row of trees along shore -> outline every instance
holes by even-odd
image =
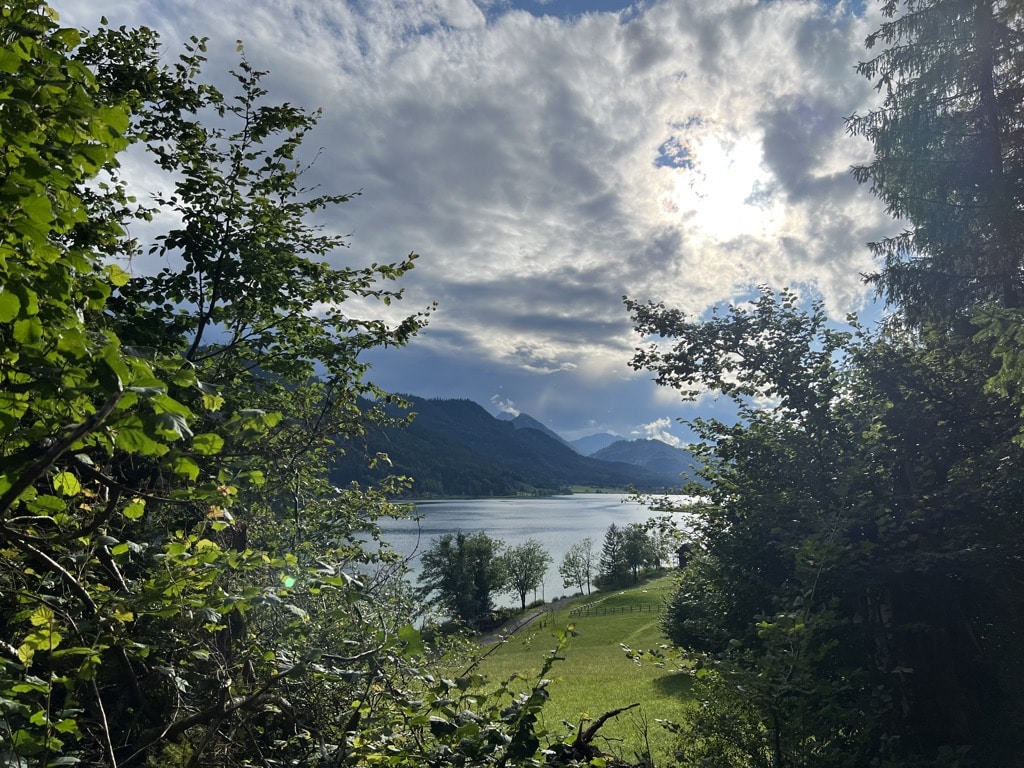
[[[540,588],[553,559],[540,542],[534,539],[510,547],[484,532],[467,533],[458,531],[435,538],[421,555],[418,596],[425,606],[435,606],[446,616],[478,629],[487,629],[495,618],[495,596],[505,593],[519,597],[521,609],[526,610],[528,595]],[[564,586],[589,595],[592,581],[600,588],[614,588],[636,583],[642,574],[659,567],[672,556],[644,524],[633,523],[622,529],[613,523],[607,531],[600,554],[595,549],[593,540],[588,537],[572,545],[563,557],[558,567]]]
[[[155,31],[101,27],[89,35],[63,27],[45,3],[10,0],[0,10],[0,712],[0,763],[20,766],[538,766],[591,760],[591,729],[547,727],[540,716],[564,635],[526,691],[485,683],[468,659],[463,676],[444,645],[429,646],[409,621],[417,609],[398,558],[374,545],[380,516],[404,514],[389,502],[405,481],[333,490],[326,475],[336,443],[357,438],[384,409],[361,413],[358,398],[390,402],[366,380],[365,349],[404,345],[426,323],[429,306],[389,325],[367,308],[402,299],[395,282],[413,267],[416,255],[362,267],[332,267],[325,262],[344,242],[309,222],[352,196],[304,190],[302,143],[319,116],[267,100],[261,73],[240,54],[230,94],[203,80],[204,42],[196,38],[168,63]],[[882,92],[879,109],[849,118],[848,130],[873,144],[874,158],[854,172],[907,228],[902,235],[873,244],[880,268],[869,278],[890,307],[880,328],[838,327],[790,291],[764,288],[757,299],[699,320],[662,305],[626,300],[636,328],[649,339],[632,363],[688,398],[710,388],[736,400],[739,421],[695,420],[704,465],[690,558],[665,622],[698,702],[678,730],[680,766],[1009,766],[1020,762],[1019,725],[1024,717],[1024,463],[1021,452],[1024,363],[1024,5],[992,0],[885,0],[861,70]],[[118,163],[130,146],[174,192],[145,201],[131,198]],[[124,268],[145,246],[161,266],[147,275]],[[171,226],[143,246],[130,235],[161,223]]]

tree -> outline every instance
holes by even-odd
[[[530,539],[524,543],[507,549],[501,557],[503,569],[506,575],[505,591],[520,596],[521,608],[525,610],[527,594],[541,585],[552,559],[550,555],[537,540]]]
[[[638,523],[631,523],[622,531],[621,548],[621,555],[623,564],[631,573],[633,582],[637,582],[642,571],[649,567],[657,566],[660,561],[660,556],[657,548],[646,527]]]
[[[84,707],[99,713],[111,703],[101,695],[112,668],[134,651],[123,635],[136,617],[119,587],[130,552],[114,535],[124,520],[142,516],[147,499],[125,484],[109,482],[111,453],[143,459],[180,454],[176,447],[190,436],[186,427],[191,411],[165,393],[160,378],[170,370],[166,360],[132,354],[102,323],[108,296],[129,277],[102,257],[123,238],[123,224],[93,204],[86,185],[128,145],[129,106],[122,100],[102,98],[94,75],[72,56],[82,37],[74,30],[59,28],[54,12],[34,2],[7,3],[0,18],[0,90],[6,95],[0,113],[0,133],[6,150],[0,162],[0,276],[4,290],[0,294],[0,516],[4,520],[0,537],[0,613],[3,625],[0,694],[6,702],[0,749],[19,763],[22,755],[42,765],[62,754],[89,756],[97,765],[113,761],[114,744],[105,722],[81,715]],[[184,388],[197,383],[190,371],[181,370],[178,379]]]
[[[596,561],[593,541],[589,536],[581,541],[573,544],[565,554],[559,566],[559,572],[563,579],[563,587],[576,587],[578,591],[582,593],[585,586],[588,596],[591,592],[591,577],[596,571]]]
[[[421,556],[421,572],[418,578],[420,598],[440,607],[449,615],[471,626],[475,626],[494,609],[493,596],[503,590],[508,580],[501,557],[502,543],[481,532],[466,534],[460,531],[453,534],[446,534],[434,540]]]
[[[626,583],[628,575],[628,567],[624,558],[623,547],[624,531],[613,522],[607,530],[603,541],[598,570],[598,585],[602,588],[621,586]]]
[[[858,180],[868,183],[890,212],[910,225],[903,234],[872,246],[883,259],[883,268],[870,278],[900,313],[897,318],[919,328],[933,323],[969,337],[980,331],[976,340],[989,348],[1001,367],[989,372],[991,388],[1015,400],[1024,413],[1024,366],[1019,353],[1024,325],[1024,229],[1021,225],[1024,194],[1024,49],[1021,45],[1024,11],[1019,3],[932,0],[928,2],[882,5],[889,20],[866,41],[869,49],[881,44],[882,51],[858,67],[886,96],[880,109],[849,119],[850,132],[870,138],[876,154],[870,163],[855,170]]]
[[[688,564],[666,617],[666,632],[710,672],[700,687],[706,705],[697,710],[695,728],[714,737],[686,742],[687,765],[730,755],[731,764],[798,764],[861,765],[876,759],[926,764],[970,746],[994,765],[1010,754],[1010,711],[1019,711],[1019,672],[1001,660],[1017,654],[1019,594],[1001,586],[1021,579],[1020,523],[1012,500],[1022,489],[1016,468],[1024,458],[1011,442],[1016,416],[1005,400],[985,392],[985,350],[952,334],[924,338],[891,328],[876,337],[854,328],[855,336],[831,329],[819,305],[805,312],[787,295],[763,291],[760,300],[699,323],[663,307],[633,305],[641,333],[673,341],[641,350],[636,359],[690,393],[706,387],[732,393],[741,419],[735,423],[699,419],[692,425],[703,439],[703,503],[693,508],[698,551]],[[762,406],[764,393],[775,400],[772,408]]]
[[[871,279],[910,322],[968,320],[979,305],[1019,308],[1024,300],[1024,274],[1021,260],[1024,232],[1018,223],[1024,196],[1024,49],[1021,45],[1023,11],[1020,4],[980,0],[929,0],[882,3],[887,22],[867,39],[867,47],[885,46],[880,53],[859,65],[860,73],[876,82],[885,99],[880,108],[849,120],[849,131],[872,140],[875,158],[855,171],[858,180],[868,183],[893,216],[910,224],[905,234],[874,245],[884,267]]]
[[[699,545],[666,616],[666,631],[703,666],[695,728],[702,738],[683,741],[683,764],[952,764],[970,755],[979,765],[1012,762],[1017,748],[1013,724],[1023,710],[1020,670],[1004,659],[1020,657],[1021,597],[1012,587],[1022,580],[1020,481],[1021,308],[1024,298],[1021,212],[1024,208],[1024,158],[1022,6],[1018,3],[895,0],[881,4],[888,21],[866,42],[886,48],[859,68],[885,95],[880,109],[850,119],[849,130],[873,141],[874,159],[854,172],[908,228],[903,235],[872,245],[883,266],[871,279],[895,310],[886,327],[873,335],[854,327],[854,337],[832,331],[819,305],[804,313],[796,296],[763,291],[760,301],[696,322],[664,306],[629,304],[641,335],[668,340],[642,349],[633,362],[689,397],[710,388],[736,400],[738,421],[696,420],[708,483],[695,527]]]
[[[845,484],[871,475],[843,471],[849,454],[841,438],[857,427],[839,415],[842,353],[849,336],[831,331],[819,306],[806,313],[798,309],[793,296],[763,290],[760,300],[702,322],[690,321],[680,313],[653,305],[631,305],[641,334],[672,341],[640,350],[634,363],[654,370],[661,382],[671,382],[692,398],[705,388],[729,393],[741,416],[738,424],[699,419],[693,426],[703,440],[698,448],[708,486],[696,493],[705,502],[694,508],[693,526],[700,554],[689,562],[664,622],[673,640],[714,671],[693,728],[712,737],[686,740],[687,765],[726,759],[734,765],[806,764],[811,761],[843,766],[871,743],[871,724],[856,713],[880,711],[848,688],[845,702],[842,686],[857,678],[857,664],[830,650],[835,628],[828,596],[815,587],[816,567],[829,568],[837,555],[827,538],[850,505],[861,493]],[[770,410],[759,406],[766,396],[778,404]]]
[[[628,583],[638,581],[642,571],[648,567],[657,565],[660,561],[659,552],[651,536],[644,525],[632,522],[623,529],[613,523],[606,532],[599,563],[598,583],[602,588],[623,586]]]
[[[361,537],[374,535],[377,516],[396,511],[385,501],[389,488],[332,490],[327,483],[325,457],[334,436],[355,436],[363,428],[355,398],[377,391],[362,381],[361,351],[380,344],[401,344],[422,322],[417,315],[396,327],[345,318],[340,305],[351,296],[389,302],[401,296],[374,283],[400,276],[412,263],[338,270],[316,261],[342,243],[307,226],[304,216],[343,201],[346,196],[306,197],[298,183],[303,165],[295,153],[316,119],[295,108],[264,105],[259,73],[241,63],[236,98],[196,81],[202,59],[200,40],[170,69],[158,65],[156,36],[149,31],[103,30],[93,42],[58,26],[48,7],[22,1],[7,4],[0,19],[0,130],[5,146],[0,194],[0,513],[0,615],[3,619],[0,695],[5,702],[0,751],[20,764],[138,765],[154,761],[217,765],[265,762],[264,751],[300,763],[330,743],[338,756],[350,741],[334,714],[366,696],[365,674],[377,679],[400,662],[384,650],[398,642],[407,619],[407,596],[377,571]],[[111,259],[133,255],[136,245],[123,234],[136,210],[118,179],[117,152],[143,138],[176,183],[176,196],[155,203],[175,210],[183,224],[158,241],[160,254],[180,258],[187,268],[133,279]]]

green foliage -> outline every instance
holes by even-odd
[[[342,243],[306,225],[305,216],[342,202],[346,196],[304,197],[298,149],[314,118],[291,107],[264,106],[260,76],[242,60],[237,95],[226,98],[197,79],[202,58],[199,40],[172,69],[158,65],[155,33],[107,29],[83,45],[79,32],[60,28],[52,11],[33,2],[6,3],[0,16],[0,133],[4,146],[0,191],[0,565],[0,755],[21,765],[248,764],[255,760],[300,761],[345,751],[345,726],[333,716],[386,677],[400,677],[419,647],[406,624],[410,609],[395,567],[360,543],[375,536],[378,516],[399,512],[385,500],[396,488],[334,490],[326,483],[326,455],[336,437],[359,435],[365,421],[355,398],[377,392],[363,381],[362,349],[404,342],[423,322],[418,314],[392,328],[378,321],[348,319],[339,306],[351,298],[389,303],[401,295],[375,283],[400,277],[412,262],[339,270],[317,261]],[[123,234],[131,217],[152,215],[127,197],[117,177],[117,154],[141,138],[177,183],[175,197],[154,204],[176,211],[183,225],[159,240],[158,253],[186,267],[133,278],[110,257],[133,255],[136,245]]]
[[[548,764],[545,753],[555,736],[543,725],[541,714],[548,702],[552,668],[562,659],[572,636],[571,629],[555,631],[556,645],[545,657],[538,674],[529,678],[517,672],[493,685],[476,670],[480,660],[475,660],[458,673],[447,676],[420,675],[415,689],[369,691],[366,699],[353,701],[353,719],[361,725],[344,757],[346,765],[382,765],[412,768],[423,766],[540,766]]]
[[[964,322],[979,305],[995,304],[1008,308],[1019,308],[1024,297],[1021,267],[1022,231],[1017,224],[1024,195],[1024,98],[1021,4],[956,0],[889,1],[881,4],[887,22],[867,39],[867,47],[882,50],[859,66],[860,73],[873,81],[885,98],[880,108],[849,120],[850,133],[868,138],[874,146],[874,160],[854,172],[860,181],[867,182],[892,215],[909,223],[906,233],[873,246],[883,261],[883,269],[871,279],[910,322]]]
[[[1015,511],[1024,493],[1019,471],[1024,455],[1011,443],[1017,417],[1007,401],[986,393],[988,351],[956,336],[838,334],[827,327],[821,307],[801,311],[789,297],[764,291],[760,301],[704,323],[690,323],[674,312],[635,306],[642,332],[674,340],[666,349],[651,346],[638,355],[637,363],[651,366],[663,380],[724,390],[736,398],[741,420],[734,425],[705,419],[692,425],[704,439],[706,488],[694,488],[703,501],[693,509],[696,546],[665,619],[666,633],[683,648],[698,679],[701,704],[686,723],[685,765],[721,760],[737,765],[860,765],[889,760],[901,765],[924,764],[972,746],[977,754],[1002,755],[1020,702],[1014,694],[1021,671],[1015,661],[1019,596],[1012,586],[1021,580],[1021,532]],[[774,408],[756,404],[754,397],[774,397]]]
[[[605,585],[611,587],[623,585],[626,581],[626,575],[627,571],[622,551],[622,530],[613,522],[607,530],[602,545],[597,582],[599,587]]]
[[[380,345],[402,345],[425,321],[418,313],[393,326],[350,310],[398,300],[402,291],[380,286],[410,270],[414,256],[392,264],[337,269],[325,262],[344,241],[307,222],[351,196],[309,196],[302,187],[301,144],[317,118],[289,105],[267,105],[260,73],[242,59],[234,77],[238,92],[226,96],[200,79],[205,44],[196,38],[170,68],[160,63],[155,32],[104,28],[89,40],[58,26],[50,9],[17,1],[0,14],[0,135],[6,148],[0,160],[0,613],[0,756],[18,766],[425,765],[541,765],[548,736],[540,720],[550,670],[569,639],[565,633],[528,690],[508,680],[496,690],[471,668],[452,679],[427,671],[445,658],[446,645],[429,643],[407,622],[413,611],[400,558],[377,546],[378,518],[404,512],[387,501],[404,488],[399,477],[374,488],[331,488],[327,471],[337,442],[355,442],[392,401],[365,380],[361,351]],[[141,206],[127,195],[118,177],[117,156],[132,141],[141,141],[174,184],[174,193]],[[160,210],[181,224],[157,239],[151,254],[166,265],[154,274],[129,274],[115,264],[139,249],[124,233],[133,218],[151,219]],[[474,604],[482,611],[504,582],[495,544],[470,537]],[[365,413],[360,396],[376,403]]]
[[[591,577],[596,573],[596,554],[593,547],[593,540],[588,536],[581,541],[573,544],[565,553],[559,567],[559,572],[563,579],[563,587],[576,587],[580,593],[591,594]]]
[[[501,553],[504,545],[483,532],[468,534],[460,531],[436,537],[422,554],[419,595],[421,599],[440,608],[448,616],[462,622],[471,627],[476,627],[494,611],[493,597],[503,590],[508,581],[508,574]]]
[[[623,529],[612,523],[606,533],[599,561],[599,568],[596,583],[601,589],[606,589],[624,586],[638,581],[642,572],[648,568],[657,567],[660,563],[660,555],[657,547],[646,526],[638,523],[631,523]]]
[[[550,555],[536,539],[529,540],[506,550],[501,554],[501,567],[506,576],[504,591],[519,596],[522,610],[526,609],[526,597],[529,592],[535,590],[543,583],[544,577],[552,560]]]

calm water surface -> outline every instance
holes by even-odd
[[[643,522],[659,514],[626,496],[611,494],[576,494],[569,496],[526,498],[464,500],[435,500],[416,502],[415,507],[420,520],[386,521],[383,527],[385,540],[398,552],[412,558],[410,562],[414,572],[411,577],[414,582],[419,569],[419,555],[438,537],[461,530],[466,533],[482,531],[510,547],[536,538],[548,552],[553,560],[542,587],[537,590],[537,597],[547,600],[574,592],[575,588],[564,588],[558,567],[566,551],[574,544],[589,536],[594,541],[595,565],[608,527],[613,523],[621,527],[634,522]],[[519,599],[503,595],[496,600],[499,605],[516,605]]]

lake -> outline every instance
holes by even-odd
[[[510,547],[532,539],[538,540],[551,556],[553,561],[546,575],[544,584],[537,591],[537,597],[546,600],[573,593],[576,588],[563,586],[558,567],[566,551],[574,544],[589,536],[594,541],[595,561],[599,556],[606,531],[613,522],[621,528],[633,522],[641,523],[660,514],[624,495],[610,494],[574,494],[576,495],[527,498],[432,500],[415,502],[415,509],[421,520],[382,521],[383,537],[397,552],[411,557],[413,583],[419,570],[418,555],[440,536],[461,530],[466,533],[482,531]],[[518,606],[518,598],[506,595],[496,596],[496,604],[504,606]]]

